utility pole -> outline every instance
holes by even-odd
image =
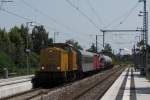
[[[103,31],[103,49],[105,46],[105,31]]]
[[[98,36],[104,36],[102,35],[96,35],[96,53],[98,50],[98,42],[97,39],[98,41]]]
[[[145,71],[146,69],[145,73],[146,71],[146,76],[148,76],[148,47],[147,49],[148,43],[148,14],[146,4],[146,0],[143,0],[144,4],[144,21],[143,25],[145,37],[145,58],[146,56],[145,63]]]
[[[29,46],[29,39],[28,35],[29,35],[27,31],[26,38],[26,61],[27,71],[27,75],[28,75],[30,71],[29,60],[29,55],[30,51]],[[29,26],[30,25],[34,22],[26,22],[26,26],[27,30]]]
[[[105,46],[105,34],[106,30],[99,30],[103,33],[102,37],[103,35],[103,49]]]
[[[98,45],[97,39],[98,35],[96,35],[96,54],[98,50],[97,43]]]
[[[58,33],[60,32],[54,32],[54,38],[53,43],[57,42],[56,41],[56,35],[60,34]]]
[[[147,49],[148,43],[148,17],[147,4],[146,0],[139,0],[139,2],[143,2],[144,3],[143,12],[139,12],[142,13],[143,13],[143,33],[144,47],[145,51],[143,52],[144,56],[144,60],[145,58],[144,62],[144,66],[142,67],[144,67],[143,72],[144,75],[145,73],[147,77],[148,73],[148,49],[147,51],[148,47]]]

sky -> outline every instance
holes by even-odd
[[[68,39],[73,39],[79,42],[84,49],[85,49],[89,48],[92,43],[95,43],[95,36],[96,34],[101,35],[100,29],[131,29],[136,30],[138,26],[140,29],[142,26],[143,17],[138,16],[139,12],[143,10],[143,2],[139,3],[138,0],[13,0],[13,2],[6,3],[0,4],[1,9],[0,12],[0,26],[1,28],[5,28],[8,30],[15,25],[19,26],[22,24],[26,25],[25,24],[30,21],[35,21],[37,25],[44,25],[46,29],[49,33],[49,37],[53,38],[54,34],[54,32],[59,32],[59,33],[56,37],[56,42],[64,42]],[[105,36],[105,43],[109,43],[112,47],[115,53],[116,51],[117,53],[120,48],[125,48],[126,52],[131,52],[131,48],[132,49],[134,44],[139,40],[138,36],[140,36],[140,32],[115,33],[111,33],[107,32]],[[100,35],[98,38],[98,47],[100,51],[102,48],[102,38]],[[149,12],[150,8],[150,1],[148,0],[147,1],[147,9]],[[30,26],[30,30],[34,27]]]

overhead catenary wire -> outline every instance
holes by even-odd
[[[123,24],[132,13],[138,6],[139,2],[137,2],[131,9],[122,15],[118,17],[113,20],[103,28],[108,28],[109,27],[116,22],[122,19],[123,17],[124,19],[123,20],[119,22],[119,24],[115,27],[119,27],[119,25]]]
[[[2,9],[3,3],[4,2],[0,2],[0,11]]]
[[[39,9],[29,3],[24,0],[21,0],[23,4],[24,4],[35,11],[36,12],[42,15],[43,16],[47,17],[48,19],[59,25],[63,27],[69,31],[71,32],[63,32],[59,31],[59,33],[63,33],[67,34],[72,33],[80,33],[78,34],[82,35],[81,32],[78,32],[74,30],[68,26],[58,21],[54,18],[48,15]],[[81,37],[79,36],[75,35],[79,38]],[[55,29],[57,31],[59,30],[57,30]],[[54,30],[54,29],[53,29],[53,30]]]
[[[9,3],[14,1],[11,0],[0,0],[0,10],[2,8],[4,3]]]
[[[94,13],[96,17],[100,24],[102,24],[103,27],[104,25],[104,24],[101,17],[99,15],[91,3],[90,0],[85,0],[93,13]]]
[[[65,0],[67,3],[75,9],[83,16],[97,29],[100,30],[100,27],[87,15],[78,7],[75,5],[69,0]]]
[[[67,35],[73,36],[69,33],[71,32],[64,32],[54,28],[47,25],[44,25],[39,22],[35,21],[31,19],[20,15],[10,11],[2,8],[0,11],[2,11],[13,16],[17,17],[26,21],[30,21],[38,25],[42,25],[46,27],[47,28],[52,29],[50,30],[56,31],[60,33],[69,34]],[[77,36],[74,36],[81,40],[84,38],[81,38],[81,36],[79,36],[75,34],[73,34]],[[85,39],[87,42],[88,40]]]
[[[22,2],[23,3],[27,6],[32,9],[36,12],[47,18],[54,23],[55,23],[60,26],[63,27],[69,31],[73,32],[74,33],[81,33],[74,30],[68,26],[61,22],[56,20],[56,19],[48,15],[39,9],[30,4],[26,1],[25,0],[21,0]]]
[[[134,41],[131,41],[127,42],[115,42],[115,44],[130,44],[136,42]]]
[[[39,25],[43,25],[43,24],[40,23],[31,19],[20,15],[5,9],[1,8],[1,11],[5,12],[9,14],[17,17],[21,19],[23,19],[27,21],[30,21],[34,23]],[[49,28],[54,31],[58,30],[57,29],[44,25],[44,26],[48,27]]]
[[[138,6],[139,3],[137,3],[129,12],[124,18],[121,22],[120,20],[120,23],[116,26],[118,27],[124,23],[129,17],[132,13]]]
[[[70,33],[72,32],[65,32],[59,31],[59,30],[54,28],[47,25],[42,24],[38,21],[33,20],[33,19],[19,14],[14,12],[15,11],[11,11],[6,9],[0,9],[0,11],[1,11],[8,14],[16,17],[22,19],[26,21],[30,21],[36,24],[37,25],[43,25],[43,26],[48,28],[54,31],[58,31],[56,32],[67,34],[72,36],[75,35],[79,41],[80,39],[83,40],[84,36],[82,39],[81,36],[82,35],[81,33],[79,37],[77,34],[75,34],[71,35]],[[84,40],[89,42],[89,40],[85,39]]]

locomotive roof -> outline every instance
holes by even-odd
[[[53,48],[47,48],[40,50],[43,51],[41,50],[45,51],[45,50],[49,52],[52,52],[53,50],[57,51],[66,52],[64,49],[55,47]]]
[[[65,43],[52,43],[54,44],[49,44],[49,47],[56,47],[65,48],[63,47],[73,48],[75,51],[75,49],[71,44]]]

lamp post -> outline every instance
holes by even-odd
[[[98,50],[98,44],[97,39],[98,41],[98,36],[104,36],[102,35],[96,35],[96,53]]]
[[[26,38],[26,50],[25,48],[26,56],[26,60],[27,72],[27,76],[30,72],[29,59],[29,55],[30,51],[29,46],[29,35],[27,31]],[[31,27],[33,22],[26,22],[26,27],[28,30],[29,26],[30,25]]]

